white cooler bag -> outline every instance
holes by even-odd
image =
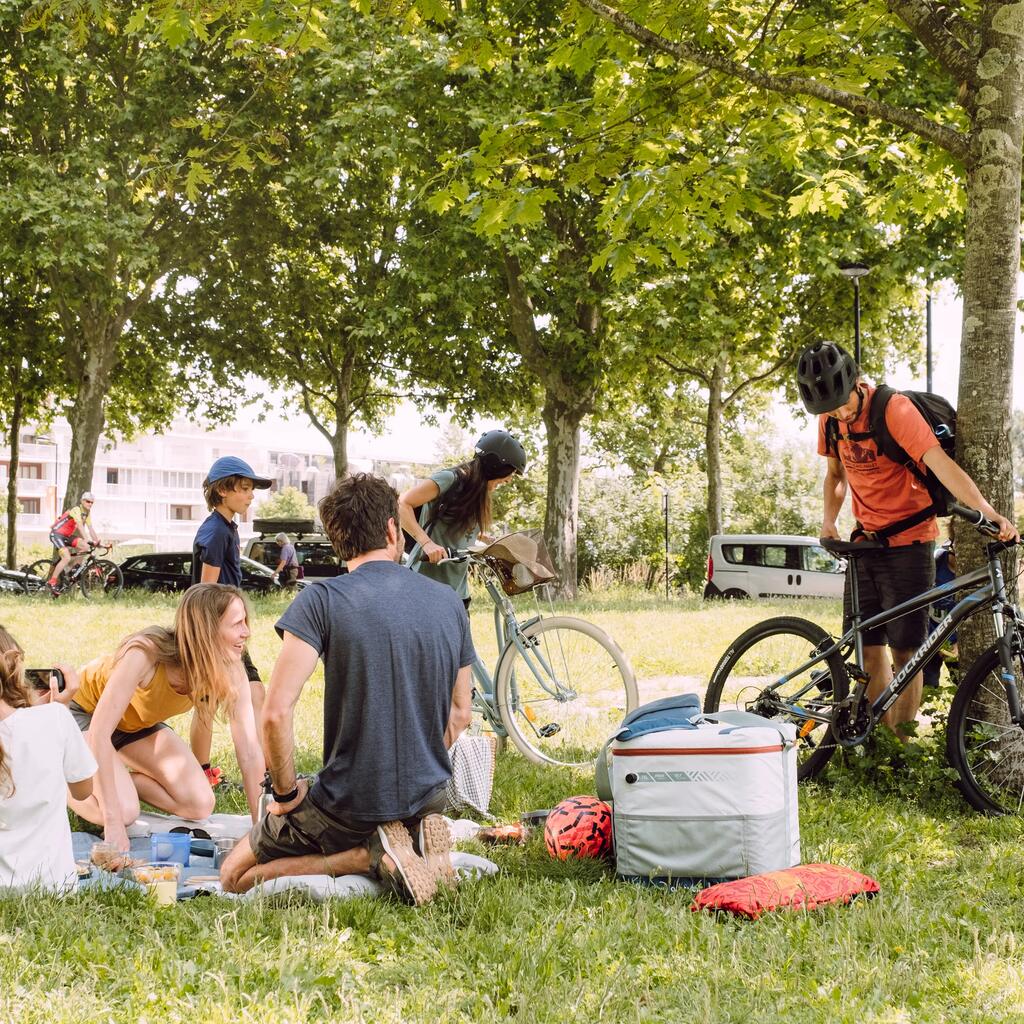
[[[635,880],[673,881],[738,878],[800,864],[795,727],[736,710],[702,715],[695,695],[686,695],[648,704],[631,713],[603,751],[598,770],[598,793],[613,803],[616,873]]]

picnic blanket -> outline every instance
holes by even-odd
[[[209,878],[217,874],[212,857],[197,853],[194,844],[189,866],[183,868],[178,891],[178,900],[190,899],[200,893],[213,894],[235,899],[292,891],[302,893],[317,901],[366,895],[375,897],[387,892],[376,880],[366,875],[327,876],[321,875],[282,877],[262,884],[243,894],[222,893],[219,881],[190,882],[194,878]],[[240,837],[248,832],[252,822],[248,815],[219,814],[200,822],[154,813],[146,813],[135,824],[148,828],[145,835],[130,836],[131,856],[148,860],[150,856],[150,832],[165,832],[176,826],[204,829],[211,837],[222,836]],[[450,854],[452,865],[461,881],[497,874],[498,866],[488,859],[464,852],[454,851]],[[120,888],[133,889],[140,888],[135,882],[94,868],[91,876],[79,881],[79,890]],[[74,858],[79,862],[89,862],[91,847],[101,839],[90,833],[72,832]],[[472,821],[447,819],[453,842],[473,836],[481,827]]]
[[[144,812],[127,830],[130,838],[146,838],[154,832],[168,832],[175,828],[201,829],[211,838],[228,837],[238,839],[247,834],[253,826],[249,814],[216,813],[205,819],[195,820],[153,812]]]

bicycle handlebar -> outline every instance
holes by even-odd
[[[828,538],[819,538],[819,544],[831,553],[839,556],[854,555],[887,547],[884,541],[869,539],[857,541],[845,541]],[[977,509],[955,503],[951,507],[951,513],[963,519],[981,532],[991,537],[997,537],[1001,528]],[[1001,542],[1008,548],[1024,541]]]
[[[447,547],[443,549],[445,553],[444,557],[436,564],[442,564],[446,562],[454,562],[464,561],[474,553],[467,549],[456,549]],[[423,549],[418,543],[411,553],[406,563],[409,567],[419,561],[424,560]]]
[[[951,508],[952,512],[982,532],[994,537],[998,536],[999,528],[997,524],[983,515],[979,510],[954,503]]]

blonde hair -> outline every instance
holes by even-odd
[[[229,669],[229,662],[223,652],[219,635],[222,618],[235,599],[242,602],[247,626],[249,621],[249,610],[242,591],[235,586],[213,583],[200,583],[187,590],[177,609],[172,627],[151,626],[129,636],[121,644],[115,656],[115,662],[131,649],[140,648],[154,655],[157,664],[170,665],[180,669],[190,697],[195,707],[206,717],[222,709],[230,709],[234,701],[234,688]]]
[[[0,625],[0,700],[15,708],[25,708],[31,704],[24,682],[22,669],[24,653],[21,647],[4,626]],[[0,796],[12,797],[15,791],[11,771],[4,752],[2,744],[0,744]]]

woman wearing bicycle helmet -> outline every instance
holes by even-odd
[[[474,458],[453,468],[439,471],[403,493],[399,500],[401,524],[406,534],[422,547],[421,557],[414,563],[413,569],[449,585],[469,604],[468,565],[464,562],[438,564],[445,556],[445,548],[465,549],[478,540],[489,540],[487,533],[491,525],[491,495],[495,489],[526,470],[526,455],[522,445],[508,431],[497,429],[486,432],[476,444]]]

